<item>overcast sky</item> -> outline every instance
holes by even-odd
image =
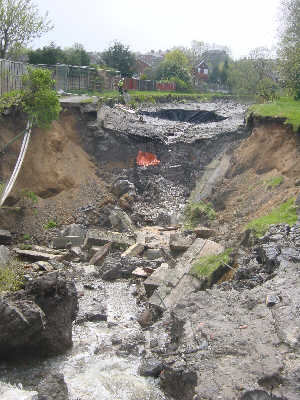
[[[145,1],[137,0],[34,0],[43,15],[48,9],[49,15],[55,26],[54,30],[31,44],[35,48],[46,45],[53,41],[58,45],[62,47],[70,46],[76,42],[82,43],[88,51],[103,51],[116,39],[129,46],[134,51],[166,50],[175,46],[189,46],[192,40],[197,40],[229,46],[235,58],[248,54],[251,49],[262,46],[273,47],[276,43],[277,17],[279,0],[151,0]]]

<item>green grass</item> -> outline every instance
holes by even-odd
[[[0,266],[0,292],[7,291],[16,291],[22,288],[24,284],[24,276],[23,272],[19,266],[12,263],[11,265],[5,266],[4,267]]]
[[[219,255],[213,255],[202,257],[196,262],[192,265],[191,273],[196,276],[201,278],[206,277],[210,275],[224,263],[228,264],[230,259],[230,254],[233,250],[230,248],[226,250],[226,251]]]
[[[255,219],[249,223],[246,227],[246,229],[250,229],[254,232],[257,237],[263,236],[268,229],[270,225],[275,224],[286,223],[290,225],[290,226],[294,225],[297,221],[297,216],[295,203],[295,199],[294,197],[277,207],[271,210],[271,212],[265,216]]]
[[[273,188],[277,187],[283,183],[284,179],[284,177],[280,176],[279,177],[275,177],[270,179],[266,181],[264,181],[264,186],[265,184],[266,188]]]
[[[209,203],[205,203],[202,201],[198,201],[200,202],[190,202],[186,205],[184,213],[186,218],[185,224],[187,228],[191,227],[192,228],[196,227],[197,225],[201,223],[203,216],[207,216],[207,219],[212,220],[216,219],[216,213],[211,204]]]
[[[298,132],[300,127],[300,101],[297,101],[289,97],[283,97],[278,100],[271,103],[261,104],[256,104],[249,108],[248,113],[248,118],[251,113],[255,116],[269,117],[282,118],[286,118],[285,123],[292,126],[294,132]]]
[[[48,230],[49,229],[56,228],[58,226],[57,222],[53,221],[55,220],[50,220],[47,222],[48,223],[44,225],[44,228]]]

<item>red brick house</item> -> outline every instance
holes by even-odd
[[[202,85],[200,84],[207,81],[209,77],[209,71],[208,66],[205,61],[201,61],[196,67],[193,72],[193,76],[194,86],[197,87]]]

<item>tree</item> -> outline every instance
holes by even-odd
[[[299,69],[300,61],[300,0],[281,0],[281,26],[280,39],[279,52],[278,54],[280,59],[279,66],[280,73],[285,87],[293,94],[296,99],[300,99],[300,67]]]
[[[26,46],[29,42],[47,32],[53,28],[47,14],[43,17],[39,15],[37,6],[30,0],[0,0],[0,57],[5,58],[8,52],[12,47],[19,46]]]
[[[65,62],[65,63],[69,65],[86,66],[90,64],[90,58],[83,45],[76,42],[73,46],[64,50]]]
[[[174,78],[182,81],[189,86],[191,82],[191,78],[189,61],[185,54],[181,50],[177,49],[167,53],[163,61],[159,65],[156,72],[156,78],[159,79],[166,80]]]
[[[44,46],[42,49],[40,48],[36,50],[32,50],[28,52],[28,62],[35,65],[39,64],[54,65],[58,63],[65,63],[66,58],[63,50],[58,46],[56,46],[54,42],[51,42],[49,46]]]
[[[111,46],[106,50],[102,53],[102,59],[107,66],[115,69],[119,70],[123,77],[132,77],[136,70],[136,58],[134,54],[129,50],[129,46],[127,46],[118,41],[115,41],[112,46]]]

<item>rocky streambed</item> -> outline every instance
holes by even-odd
[[[29,244],[16,246],[17,235],[11,237],[9,232],[0,232],[0,241],[7,249],[0,247],[0,256],[6,263],[12,255],[18,256],[26,270],[25,288],[15,293],[1,295],[0,344],[0,399],[51,400],[117,399],[122,400],[180,399],[193,400],[297,400],[300,396],[300,340],[299,289],[300,253],[299,224],[292,228],[286,225],[274,226],[259,240],[248,233],[239,239],[236,235],[229,257],[215,269],[203,275],[195,275],[192,267],[199,258],[222,255],[229,246],[229,240],[213,240],[219,237],[203,214],[204,227],[183,227],[183,211],[188,197],[196,202],[215,197],[214,188],[230,169],[232,150],[251,133],[243,126],[244,106],[230,102],[179,105],[166,105],[162,108],[146,107],[137,114],[120,105],[114,108],[79,102],[77,127],[83,149],[92,157],[98,176],[108,184],[109,192],[100,200],[95,198],[74,211],[74,224],[48,230],[47,241],[36,232],[36,242],[42,241],[45,247]],[[139,153],[155,155],[155,165],[138,165]],[[64,104],[66,114],[75,107],[70,100]]]

